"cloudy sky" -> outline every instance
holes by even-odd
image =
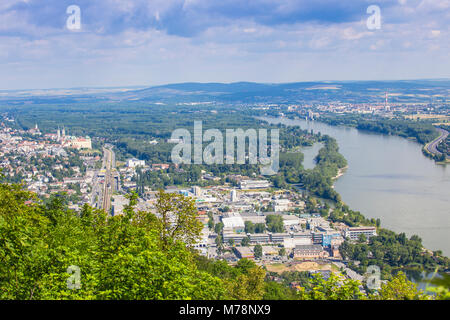
[[[450,0],[181,0],[0,0],[0,90],[97,86],[118,86],[151,85],[189,81],[208,82],[233,82],[237,81],[282,82],[324,80],[360,80],[434,78],[450,78]],[[381,11],[381,28],[369,30],[366,22],[372,14],[366,12],[369,5],[377,5]],[[81,30],[69,30],[66,21],[73,22],[66,10],[71,4],[80,7]]]

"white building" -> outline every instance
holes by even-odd
[[[361,234],[364,234],[368,240],[371,236],[376,236],[376,227],[350,227],[345,230],[345,236],[346,238],[350,238],[352,240],[358,240]]]
[[[299,225],[301,220],[297,216],[291,215],[283,215],[283,222],[284,226],[290,226]]]
[[[276,199],[278,200],[274,200],[274,211],[278,212],[279,211],[285,211],[289,210],[290,200],[288,199]]]
[[[112,208],[112,215],[115,216],[119,215],[123,215],[123,211],[125,206],[129,204],[129,200],[122,195],[114,195],[112,198],[111,206]]]
[[[224,229],[228,230],[243,231],[245,228],[245,224],[241,216],[234,216],[230,217],[222,218],[222,222],[224,225]]]
[[[196,197],[201,197],[202,195],[202,189],[200,187],[196,186],[195,185],[192,189],[193,193]]]
[[[145,160],[139,160],[135,158],[131,158],[133,159],[128,159],[126,165],[130,168],[134,168],[138,166],[145,166]]]
[[[269,188],[270,186],[270,182],[266,180],[242,180],[240,183],[240,188],[243,189],[262,189]]]
[[[311,238],[303,237],[301,238],[284,238],[283,243],[284,247],[288,249],[292,249],[294,248],[298,245],[310,245],[312,244],[312,240]]]
[[[238,201],[238,197],[237,192],[236,190],[232,190],[231,193],[231,194],[230,198],[231,202],[236,202]]]

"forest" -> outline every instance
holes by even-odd
[[[285,283],[280,283],[266,276],[266,271],[250,260],[242,259],[234,266],[200,256],[192,247],[199,235],[201,226],[196,217],[196,210],[192,200],[181,195],[160,193],[156,205],[159,215],[148,212],[137,212],[134,208],[138,196],[134,193],[128,195],[130,202],[122,216],[107,217],[104,211],[94,209],[86,205],[79,214],[66,208],[67,200],[62,196],[55,196],[44,205],[35,195],[25,190],[20,185],[0,183],[0,299],[35,300],[73,299],[78,300],[124,300],[195,299],[204,300],[233,299],[257,300],[262,299],[323,299],[344,300],[367,299],[449,299],[448,287],[442,286],[442,290],[433,296],[421,291],[402,274],[397,275],[381,287],[379,291],[365,295],[359,290],[360,283],[334,275],[326,280],[317,275],[310,276],[299,290],[294,290]],[[170,213],[176,216],[174,223],[168,223],[166,218]]]
[[[434,128],[431,122],[427,121],[413,121],[401,119],[388,119],[383,117],[371,115],[370,116],[364,115],[337,115],[332,113],[321,116],[320,121],[333,125],[342,125],[351,126],[361,130],[365,130],[383,134],[400,136],[406,138],[414,139],[421,144],[424,144],[433,140],[439,135]]]

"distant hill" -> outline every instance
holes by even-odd
[[[419,102],[449,103],[450,94],[450,79],[433,79],[429,80],[373,81],[322,81],[318,82],[270,83],[237,82],[233,83],[197,83],[193,82],[163,85],[144,88],[127,88],[77,89],[39,91],[39,94],[23,91],[18,94],[14,92],[0,92],[0,101],[18,103],[24,102],[33,103],[57,103],[135,101],[168,103],[197,102],[242,103],[323,103],[339,101],[345,103],[384,103],[384,92],[389,92],[390,102],[412,103]]]

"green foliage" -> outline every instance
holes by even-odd
[[[0,299],[220,299],[226,296],[225,284],[218,278],[198,269],[194,261],[195,256],[180,238],[178,233],[171,229],[165,229],[163,221],[154,220],[153,215],[142,213],[136,215],[130,207],[124,216],[107,217],[104,212],[85,206],[79,215],[67,209],[61,199],[55,198],[46,205],[38,203],[32,194],[22,190],[20,186],[1,184],[0,189],[0,267]],[[79,266],[81,273],[81,289],[70,290],[67,286],[67,280],[70,275],[66,271],[70,265]],[[194,224],[187,221],[188,215],[181,219],[180,228],[185,228],[185,235],[195,230]],[[179,198],[180,203],[188,204]]]
[[[266,221],[267,229],[271,232],[275,233],[279,233],[283,232],[284,228],[283,220],[281,215],[267,215],[266,217]]]
[[[157,231],[162,242],[162,248],[165,250],[172,242],[181,241],[188,245],[192,245],[196,243],[200,236],[201,231],[203,227],[200,221],[196,219],[197,215],[197,211],[194,200],[179,194],[171,193],[167,193],[160,191],[158,195],[158,199],[156,206],[158,217],[149,213],[144,213],[150,217],[138,216],[139,222],[141,218],[144,221],[151,221]]]
[[[378,266],[382,269],[382,274],[388,277],[391,273],[393,267],[398,268],[406,268],[417,265],[428,270],[433,270],[438,266],[443,269],[449,268],[449,259],[438,255],[433,255],[423,250],[422,241],[419,237],[414,235],[409,240],[404,233],[397,234],[391,231],[384,229],[378,229],[378,236],[371,237],[368,243],[362,242],[352,243],[346,240],[340,247],[341,255],[347,259],[361,261],[359,266],[350,265],[354,270],[360,273],[365,273],[367,266],[373,264]]]
[[[248,237],[244,237],[241,242],[241,245],[244,246],[249,246],[250,243],[250,239]]]
[[[341,275],[336,275],[332,273],[328,279],[324,280],[321,274],[314,274],[311,279],[299,293],[300,299],[305,300],[356,300],[363,299],[364,297],[359,288],[360,282],[348,279]]]
[[[312,169],[304,170],[301,174],[301,181],[309,192],[326,199],[330,199],[337,202],[341,201],[340,195],[332,188],[334,177],[338,175],[339,170],[347,166],[347,162],[343,156],[339,153],[339,149],[336,140],[328,136],[323,136],[324,146],[319,152],[315,159],[316,161],[316,166]]]
[[[381,288],[378,292],[371,296],[372,299],[379,300],[428,300],[432,298],[421,291],[417,289],[417,285],[408,280],[404,274],[400,272],[390,281],[386,284],[382,284]]]
[[[79,214],[67,209],[67,201],[61,196],[56,196],[43,205],[32,193],[23,190],[21,186],[0,184],[0,299],[264,299],[365,299],[356,282],[333,275],[326,281],[317,274],[311,278],[305,273],[282,273],[280,283],[266,279],[265,271],[251,260],[241,259],[234,268],[223,261],[216,261],[201,257],[188,247],[185,241],[192,243],[199,233],[191,200],[179,196],[160,193],[158,203],[158,215],[147,212],[135,212],[136,194],[129,194],[130,204],[125,208],[123,216],[108,217],[104,212],[85,205]],[[432,299],[420,291],[400,274],[381,288],[378,294],[368,295],[368,299]],[[77,266],[80,270],[81,289],[69,289],[67,284],[70,274],[66,272],[69,266]],[[411,242],[420,242],[419,238],[413,237],[409,240],[399,234],[397,241],[407,246]],[[294,281],[298,281],[302,289],[297,293],[288,286]],[[439,289],[437,298],[448,298],[448,285],[446,291]],[[173,224],[167,223],[168,214],[178,217]],[[262,252],[262,246],[255,246],[255,256]],[[436,251],[434,258],[442,258]]]
[[[344,125],[357,127],[357,129],[371,131],[384,134],[392,135],[396,135],[407,138],[414,138],[420,143],[424,144],[432,140],[438,136],[436,131],[430,122],[420,122],[401,119],[389,119],[372,115],[368,116],[360,115],[343,115],[329,114],[329,115],[321,117],[321,121],[334,125]]]
[[[227,299],[259,300],[263,297],[265,286],[264,284],[265,272],[262,268],[257,266],[253,261],[246,259],[240,259],[235,267],[230,266],[226,262],[213,260],[202,257],[197,257],[197,264],[199,269],[205,271],[214,276],[220,278],[223,282],[227,290]]]
[[[429,289],[426,291],[429,291],[435,294],[436,294],[438,299],[446,300],[450,300],[450,275],[446,273],[443,274],[439,276],[441,277],[433,277],[429,282],[434,286],[426,289]]]
[[[262,252],[262,246],[258,244],[256,246],[255,244],[254,250],[254,254],[255,258],[259,259],[261,258],[263,253]]]

